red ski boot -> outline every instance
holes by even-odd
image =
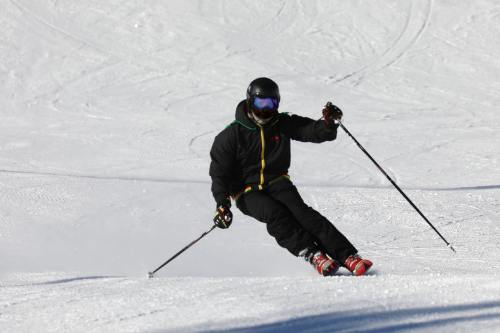
[[[357,276],[359,276],[363,275],[370,269],[373,264],[370,260],[364,259],[359,256],[360,255],[355,254],[350,256],[345,260],[344,265],[350,272]]]
[[[340,266],[338,262],[330,258],[325,254],[318,250],[305,249],[307,250],[303,250],[299,256],[301,256],[312,265],[319,274],[326,276],[334,275]]]

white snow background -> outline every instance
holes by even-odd
[[[500,188],[500,8],[497,0],[330,1],[207,1],[144,1],[0,0],[0,332],[500,332],[499,228]],[[406,192],[458,251],[454,255],[343,131],[335,142],[320,144],[293,143],[291,176],[307,202],[331,220],[375,264],[372,272],[366,277],[352,277],[342,270],[339,276],[324,278],[276,244],[261,224],[235,210],[235,221],[229,230],[215,230],[158,273],[158,278],[148,279],[146,274],[211,227],[215,203],[210,194],[209,151],[214,136],[233,120],[235,105],[244,97],[247,84],[258,76],[269,76],[280,84],[282,99],[280,110],[319,119],[323,105],[330,100],[345,110],[344,124]]]

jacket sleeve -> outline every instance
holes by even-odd
[[[217,204],[217,206],[224,205],[230,206],[230,187],[232,171],[235,164],[236,154],[236,143],[231,134],[230,128],[228,128],[215,137],[210,153],[211,161],[209,170],[209,174],[212,180],[212,184],[211,188],[213,196]]]
[[[285,115],[286,119],[285,123],[287,131],[291,139],[304,142],[320,143],[326,141],[331,141],[336,139],[338,125],[327,125],[325,121],[321,119],[319,120],[314,120],[309,118],[296,115]]]

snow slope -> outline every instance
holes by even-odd
[[[0,332],[351,332],[500,332],[499,234],[500,180],[500,116],[496,107],[500,102],[500,8],[497,1],[414,0],[410,1],[139,1],[1,0],[0,11]],[[208,152],[214,136],[233,119],[234,109],[252,78],[265,75],[279,82],[282,94],[281,110],[317,118],[325,102],[331,100],[345,111],[345,125],[380,163],[457,249],[453,254],[343,132],[335,142],[318,145],[294,143],[291,176],[308,203],[332,220],[375,265],[371,275],[355,279],[344,271],[334,278],[320,278],[304,263],[277,246],[261,224],[235,211],[235,222],[229,230],[216,230],[165,268],[152,280],[146,274],[210,227],[214,207],[208,174]]]

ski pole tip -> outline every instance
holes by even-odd
[[[448,244],[448,247],[455,253],[457,253],[453,246],[450,244]]]
[[[153,278],[154,277],[154,273],[152,272],[148,272],[148,276],[149,278]]]

